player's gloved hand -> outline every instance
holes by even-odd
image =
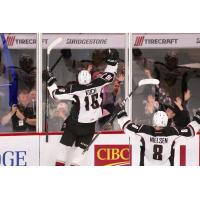
[[[106,52],[107,56],[106,57],[106,63],[109,65],[114,66],[118,63],[119,57],[119,52],[115,49],[107,49]]]
[[[200,124],[200,110],[197,110],[197,111],[194,117],[193,116],[193,120]]]
[[[47,82],[47,86],[49,87],[54,83],[57,81],[55,77],[52,72],[48,71],[49,70],[44,70],[42,75],[43,79],[43,80]]]
[[[126,113],[124,105],[119,103],[119,104],[116,105],[115,110],[116,115],[117,113],[117,118],[120,118],[124,116],[127,116],[127,113]]]

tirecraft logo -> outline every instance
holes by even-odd
[[[0,166],[26,166],[27,164],[26,160],[25,162],[26,155],[26,151],[4,151],[6,152],[1,152],[0,155]]]
[[[145,39],[145,36],[137,36],[135,39],[134,46],[143,46],[143,44],[149,45],[166,44],[177,44],[178,40],[179,39],[172,39],[174,38],[170,39],[163,38],[157,39]]]
[[[134,46],[142,46],[145,38],[144,36],[137,36],[135,40]]]
[[[14,44],[19,45],[35,45],[37,44],[37,40],[33,38],[25,39],[17,39],[16,36],[12,35],[8,35],[6,38],[7,45],[10,47],[14,46]],[[46,44],[48,43],[48,39],[42,39],[42,44]]]
[[[16,36],[12,36],[10,35],[6,37],[6,41],[8,46],[13,46],[15,41]]]
[[[132,146],[130,145],[96,145],[94,146],[95,160],[95,166],[130,166],[132,163]]]

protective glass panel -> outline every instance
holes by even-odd
[[[146,78],[156,78],[160,80],[160,86],[144,86],[138,89],[133,100],[133,118],[140,123],[152,124],[152,115],[157,110],[163,110],[169,112],[170,120],[171,123],[179,126],[187,125],[186,121],[189,122],[196,110],[200,105],[198,101],[199,94],[197,85],[200,83],[200,51],[198,47],[198,35],[186,34],[167,34],[154,35],[149,34],[145,35],[134,35],[133,40],[133,48],[132,52],[133,58],[133,89],[139,80]],[[183,109],[190,112],[185,122],[184,122],[183,118],[178,117],[178,112]]]
[[[105,131],[119,130],[119,127],[116,122],[106,123],[114,112],[114,106],[124,98],[125,88],[124,82],[125,74],[125,42],[124,35],[116,34],[47,34],[43,34],[43,40],[46,39],[48,44],[43,51],[43,70],[46,70],[47,49],[49,44],[59,37],[63,37],[63,41],[53,48],[49,57],[49,66],[57,80],[57,85],[67,87],[77,81],[77,75],[82,69],[86,69],[92,74],[92,80],[94,80],[102,74],[106,67],[105,59],[106,55],[106,49],[110,48],[115,49],[119,56],[119,64],[117,76],[113,83],[104,87],[102,91],[103,95],[102,99],[103,117],[98,121],[96,130],[107,130]],[[44,88],[44,98],[43,100],[46,107],[46,116],[44,116],[44,130],[48,132],[56,132],[60,131],[65,119],[69,116],[72,105],[72,101],[62,100],[60,101],[52,99],[48,94],[46,97],[46,88]]]
[[[0,166],[30,166],[39,165],[39,136],[36,135],[36,84],[36,34],[6,34],[0,33],[0,47],[1,45],[0,54],[0,119]]]
[[[0,83],[0,107],[1,105],[0,113],[1,119],[0,132],[28,132],[36,130],[36,34],[1,34],[0,40],[2,49],[1,50]]]

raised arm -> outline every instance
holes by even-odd
[[[119,105],[117,105],[115,109],[116,109],[118,121],[118,125],[119,124],[121,129],[126,133],[129,135],[131,135],[133,133],[138,133],[141,127],[141,125],[136,125],[135,123],[131,122],[131,121],[126,112],[124,108]]]
[[[193,121],[190,122],[187,126],[182,129],[179,130],[179,134],[182,136],[188,137],[195,136],[197,134],[200,129],[200,112],[199,110],[195,113],[197,114],[193,117]]]
[[[107,51],[107,55],[106,60],[107,66],[105,70],[104,71],[104,72],[101,77],[97,78],[96,82],[97,81],[103,86],[107,85],[113,82],[114,79],[117,73],[118,65],[119,55],[117,51],[113,49],[108,49]]]
[[[53,99],[60,100],[74,100],[73,95],[73,93],[70,93],[70,90],[65,88],[66,87],[58,88],[56,82],[57,80],[56,79],[51,72],[46,72],[46,76],[47,86],[48,92],[49,90],[50,95]]]

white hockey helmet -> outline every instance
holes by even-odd
[[[78,81],[80,85],[86,85],[90,83],[91,81],[91,75],[89,71],[87,70],[81,70],[78,74]]]
[[[163,111],[156,111],[158,112],[154,113],[153,120],[153,126],[156,127],[166,127],[168,123],[168,119],[167,114]]]

